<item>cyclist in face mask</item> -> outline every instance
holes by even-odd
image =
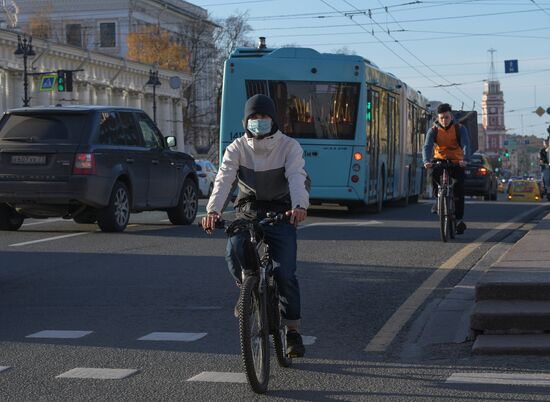
[[[243,123],[245,135],[237,139],[227,147],[215,181],[213,190],[207,205],[207,216],[202,219],[202,226],[208,233],[212,233],[214,227],[229,199],[234,183],[238,182],[239,192],[234,204],[236,219],[262,219],[268,211],[285,213],[289,219],[288,224],[280,224],[265,228],[265,240],[270,246],[275,268],[275,276],[281,297],[281,313],[287,329],[287,353],[295,357],[303,356],[305,351],[300,333],[301,312],[299,284],[295,273],[297,252],[296,225],[306,219],[309,202],[309,179],[304,169],[303,151],[298,142],[279,131],[276,119],[275,105],[271,99],[264,95],[255,95],[246,101]],[[244,233],[240,233],[230,238],[227,245],[226,258],[230,272],[239,285],[241,281]],[[238,316],[237,305],[234,314]]]

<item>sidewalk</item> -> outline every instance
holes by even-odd
[[[479,354],[494,353],[550,353],[550,333],[545,335],[544,331],[550,331],[550,214],[547,214],[524,235],[520,230],[514,230],[503,242],[499,242],[487,252],[444,299],[433,300],[426,308],[412,328],[414,343],[421,347],[438,344],[451,343],[461,343],[476,338],[472,351]],[[534,225],[527,223],[522,230]],[[533,217],[542,212],[533,212]]]
[[[470,327],[473,334],[477,336],[473,348],[473,353],[543,353],[550,354],[550,329],[550,214],[548,214],[531,230],[512,247],[509,251],[482,276],[475,288],[475,304],[470,320]]]

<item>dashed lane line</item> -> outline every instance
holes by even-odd
[[[138,338],[138,340],[143,341],[168,341],[191,342],[196,341],[200,339],[205,337],[208,333],[197,333],[175,332],[153,332],[149,334],[142,337]]]
[[[55,377],[58,378],[68,378],[91,379],[99,379],[103,380],[122,379],[126,378],[138,372],[138,370],[134,369],[124,369],[102,368],[82,368],[78,367],[70,370]]]
[[[194,382],[211,382],[234,383],[247,383],[245,373],[221,372],[210,372],[206,371],[198,374],[188,379],[187,381]]]
[[[0,366],[0,372],[7,370],[11,367],[9,366]]]
[[[445,382],[449,384],[483,384],[506,385],[541,386],[550,386],[550,374],[538,373],[490,373],[472,372],[470,373],[453,373]]]
[[[385,352],[394,339],[412,316],[450,272],[455,268],[466,258],[477,249],[485,242],[497,234],[502,230],[519,227],[523,218],[533,213],[533,210],[527,210],[510,221],[499,225],[495,228],[477,238],[471,243],[461,249],[437,268],[430,277],[425,280],[416,290],[394,313],[368,344],[365,349],[366,352]],[[538,210],[545,208],[545,205],[535,208]]]
[[[67,330],[44,330],[26,336],[26,338],[40,338],[63,339],[74,339],[81,338],[88,335],[94,331]]]

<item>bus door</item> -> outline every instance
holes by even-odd
[[[398,142],[398,120],[399,116],[398,111],[398,106],[396,97],[390,95],[388,98],[388,111],[387,116],[388,120],[387,124],[388,130],[388,149],[387,172],[387,177],[386,194],[388,199],[393,197],[395,189],[395,173],[396,153]]]
[[[369,165],[368,201],[374,201],[377,197],[377,188],[376,183],[378,179],[379,155],[380,151],[379,124],[379,110],[380,96],[378,92],[371,89],[369,89],[367,95],[367,107],[368,141]]]

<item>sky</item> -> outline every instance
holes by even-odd
[[[505,124],[508,134],[547,136],[546,128],[550,125],[550,113],[539,116],[534,112],[539,106],[545,109],[550,108],[550,0],[425,0],[189,0],[194,4],[206,9],[212,19],[226,18],[231,15],[246,13],[252,31],[249,36],[252,40],[264,35],[269,48],[291,45],[312,48],[325,54],[342,50],[365,57],[421,92],[429,99],[450,103],[454,109],[477,110],[480,123],[483,82],[491,77],[491,53],[493,57],[494,77],[500,81],[505,103]],[[504,73],[504,60],[518,60],[519,73]]]

